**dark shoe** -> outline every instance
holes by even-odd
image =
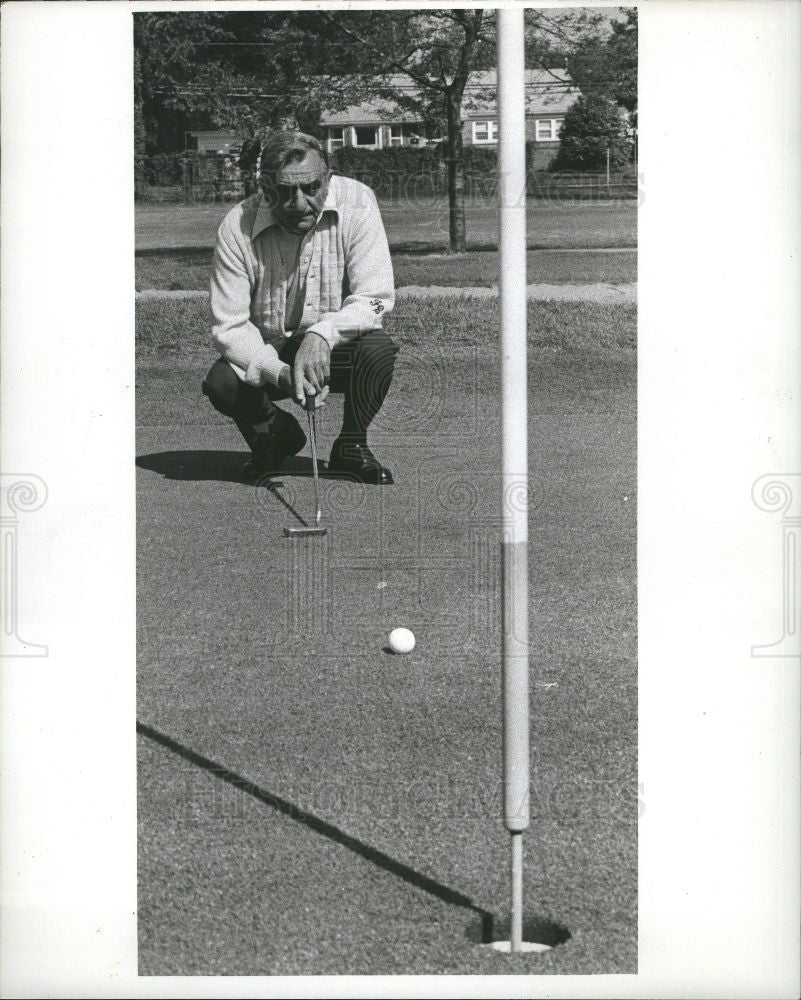
[[[267,439],[259,444],[259,448],[243,466],[240,475],[243,482],[254,483],[264,477],[277,473],[285,459],[300,452],[306,444],[306,436],[295,418],[280,409],[274,420],[274,429]]]
[[[328,473],[345,474],[364,483],[376,485],[388,485],[394,482],[391,470],[381,465],[379,461],[372,453],[366,444],[354,444],[337,439],[333,446],[327,468]]]

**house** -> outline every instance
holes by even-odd
[[[404,109],[390,98],[374,97],[341,110],[322,112],[318,134],[330,153],[344,147],[374,150],[400,146],[418,147],[442,141],[443,136],[433,131],[415,112]],[[566,112],[580,96],[565,70],[525,70],[526,104],[526,140],[534,146],[534,169],[546,168],[558,149],[560,132]],[[464,94],[462,108],[462,133],[465,146],[498,146],[497,75],[495,69],[470,73]],[[188,132],[186,146],[206,156],[239,157],[242,140],[240,133],[209,130]],[[395,75],[386,80],[391,87],[401,89],[416,97],[421,91],[409,76]]]
[[[441,136],[431,135],[419,116],[399,107],[392,99],[374,98],[339,111],[324,111],[321,117],[321,128],[329,153],[346,146],[367,149],[381,149],[394,146],[417,146],[441,140]],[[526,99],[526,140],[534,144],[534,169],[545,168],[558,150],[560,133],[566,112],[580,96],[565,70],[526,70],[525,75]],[[471,72],[465,89],[462,110],[462,135],[465,146],[496,146],[498,140],[497,75],[495,70]],[[398,75],[390,78],[389,85],[403,89],[416,96],[420,90],[409,77]]]
[[[396,146],[423,146],[435,139],[417,114],[402,108],[393,100],[376,97],[338,111],[323,111],[320,120],[321,139],[326,142],[329,153],[344,147],[351,147],[367,149],[380,149]],[[408,91],[415,96],[419,91],[410,78],[396,75],[387,80],[387,85]]]

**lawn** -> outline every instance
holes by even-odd
[[[548,201],[528,199],[526,206],[528,241],[529,248],[568,249],[635,247],[637,238],[637,202]],[[184,205],[136,203],[136,250],[212,247],[219,222],[233,205],[225,203]],[[381,211],[391,248],[396,252],[445,250],[448,246],[448,205],[446,196],[429,196],[412,199],[380,201]],[[498,243],[498,205],[494,199],[472,199],[465,204],[468,248],[478,250],[495,250]]]
[[[525,836],[527,925],[558,945],[546,955],[509,958],[478,947],[483,931],[505,936],[508,840],[500,819],[499,530],[499,389],[496,301],[403,299],[387,326],[402,347],[392,391],[371,440],[376,451],[395,471],[396,485],[381,489],[323,479],[324,539],[285,540],[282,530],[313,504],[307,452],[269,489],[244,486],[235,477],[246,452],[236,430],[204,401],[198,385],[212,359],[203,301],[141,301],[137,308],[139,855],[139,953],[141,974],[620,973],[636,970],[636,315],[634,306],[531,302],[529,320],[531,523],[530,565],[532,826]],[[416,631],[418,647],[406,658],[384,653],[387,630],[402,623]],[[320,453],[326,458],[342,412],[334,396],[321,413]]]
[[[527,253],[527,281],[558,284],[625,283],[636,281],[636,250],[604,251],[554,251],[540,250]],[[474,251],[464,255],[434,254],[392,254],[396,288],[408,285],[431,285],[465,287],[478,286],[489,287],[498,283],[498,253],[494,251]],[[136,289],[208,289],[212,251],[208,249],[150,252],[136,256]]]

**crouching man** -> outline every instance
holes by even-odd
[[[344,394],[344,420],[330,457],[328,469],[371,484],[392,484],[392,474],[367,448],[367,430],[389,391],[398,348],[382,329],[382,319],[394,306],[394,282],[386,235],[374,195],[368,187],[352,179],[331,175],[326,152],[315,138],[297,131],[271,133],[262,150],[260,161],[261,191],[232,208],[218,230],[211,281],[212,336],[221,357],[210,369],[201,387],[215,409],[234,420],[253,453],[241,472],[249,483],[278,470],[284,459],[301,451],[307,438],[294,416],[275,405],[276,400],[292,398],[299,406],[311,409],[324,405],[329,392]]]

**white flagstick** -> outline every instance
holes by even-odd
[[[528,608],[528,557],[527,355],[525,165],[524,14],[521,9],[497,9],[497,60],[499,120],[500,288],[502,420],[503,608],[503,726],[504,822],[511,836],[511,913],[510,953],[522,951],[523,879],[522,832],[529,824]]]

